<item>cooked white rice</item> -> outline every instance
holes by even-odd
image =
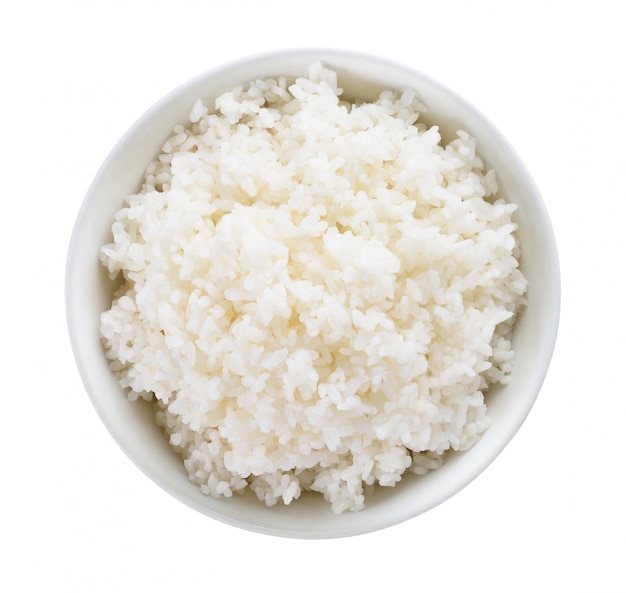
[[[407,470],[421,475],[439,466],[446,451],[469,449],[489,425],[483,394],[490,384],[507,381],[513,356],[509,339],[516,311],[522,305],[526,282],[519,269],[513,205],[498,196],[495,173],[484,170],[472,137],[462,131],[444,148],[437,128],[417,123],[422,107],[414,91],[384,92],[376,102],[356,105],[341,101],[335,73],[318,63],[311,67],[308,78],[259,80],[217,98],[214,112],[198,100],[186,125],[177,125],[157,160],[148,166],[141,192],[128,198],[112,226],[113,242],[102,248],[102,260],[113,278],[122,273],[124,282],[100,324],[108,359],[130,397],[156,401],[156,419],[183,460],[190,479],[208,495],[225,498],[249,488],[268,505],[292,502],[305,490],[321,492],[336,513],[362,509],[368,485],[394,486]]]

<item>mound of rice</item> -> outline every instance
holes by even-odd
[[[335,513],[362,508],[369,485],[394,486],[408,470],[420,475],[439,466],[447,451],[469,449],[489,425],[483,393],[491,384],[508,380],[513,354],[509,340],[515,315],[522,304],[527,282],[518,267],[518,247],[512,215],[516,207],[498,196],[495,173],[484,170],[472,137],[462,131],[444,148],[437,128],[417,122],[423,108],[413,91],[383,92],[375,103],[352,104],[341,100],[336,74],[318,63],[311,66],[308,78],[259,80],[219,96],[213,113],[200,100],[192,107],[189,123],[176,127],[157,160],[148,166],[141,192],[129,197],[112,225],[113,243],[104,246],[100,255],[112,278],[124,275],[110,310],[101,315],[101,331],[109,363],[131,398],[155,401],[156,419],[183,460],[190,479],[208,495],[225,498],[249,488],[268,505],[292,502],[305,490],[321,492]]]

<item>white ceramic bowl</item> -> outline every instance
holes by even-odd
[[[260,55],[232,63],[199,76],[166,96],[142,116],[115,146],[94,179],[77,218],[69,250],[66,275],[66,304],[69,332],[79,370],[90,398],[105,425],[126,454],[157,484],[183,502],[213,518],[254,531],[289,537],[324,538],[354,535],[381,529],[419,515],[449,498],[473,480],[494,460],[521,426],[536,399],[548,367],[556,339],[560,301],[558,259],[551,225],[541,198],[529,174],[514,151],[494,127],[466,101],[438,83],[409,68],[373,57],[333,50],[302,50]],[[339,73],[340,86],[348,97],[374,100],[382,89],[414,87],[430,111],[425,121],[439,124],[444,140],[451,139],[459,128],[475,136],[480,155],[497,173],[502,193],[518,205],[519,238],[523,252],[521,266],[529,282],[528,305],[517,322],[513,341],[516,352],[515,366],[508,386],[490,391],[487,400],[492,424],[472,450],[452,456],[443,467],[419,478],[410,474],[395,488],[380,488],[366,502],[365,510],[335,516],[320,495],[306,495],[291,505],[267,508],[252,495],[217,501],[202,494],[197,486],[189,482],[181,460],[173,453],[154,421],[150,407],[141,403],[129,403],[108,367],[98,334],[99,314],[110,307],[113,287],[98,259],[99,247],[110,240],[110,228],[114,213],[120,208],[125,197],[138,190],[146,165],[154,159],[175,124],[185,121],[196,98],[213,98],[225,91],[258,77],[306,75],[309,64],[319,59]]]

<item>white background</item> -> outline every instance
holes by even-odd
[[[4,548],[0,565],[1,591],[116,591],[259,590],[340,591],[542,591],[626,592],[626,435],[624,242],[626,173],[626,46],[623,22],[615,0],[587,2],[542,0],[519,1],[281,0],[140,0],[25,2],[5,3],[0,15],[3,92],[0,113],[2,300],[3,374],[0,425],[3,476],[0,535]],[[542,192],[554,225],[561,258],[563,299],[560,334],[550,370],[531,416],[502,455],[473,483],[449,501],[420,517],[377,533],[339,540],[315,541],[288,540],[246,532],[208,519],[162,492],[127,459],[103,427],[82,386],[72,356],[65,324],[63,284],[66,252],[74,220],[89,183],[113,144],[143,111],[176,86],[211,67],[259,51],[306,46],[326,46],[366,51],[406,63],[461,93],[497,125],[521,155]]]

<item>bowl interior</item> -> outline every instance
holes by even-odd
[[[161,100],[138,121],[117,144],[101,168],[88,191],[76,223],[68,255],[66,282],[66,301],[68,325],[75,356],[85,387],[105,425],[126,454],[155,482],[188,505],[218,520],[261,532],[285,536],[317,538],[353,535],[386,527],[415,516],[440,503],[472,481],[503,449],[528,414],[545,376],[556,337],[559,311],[559,272],[554,237],[541,197],[519,158],[491,124],[461,98],[429,78],[407,68],[371,57],[344,52],[310,50],[296,52],[262,55],[225,66],[194,79]],[[529,281],[528,304],[517,322],[514,337],[516,357],[510,384],[490,391],[487,396],[492,425],[470,451],[450,456],[442,468],[419,478],[409,474],[396,488],[379,488],[367,499],[364,511],[336,516],[318,495],[305,496],[288,507],[267,508],[252,495],[237,496],[228,500],[215,500],[200,493],[199,488],[189,482],[181,461],[172,451],[155,423],[150,404],[128,401],[108,367],[99,338],[99,315],[110,307],[113,285],[98,259],[100,247],[111,240],[110,228],[113,217],[127,195],[138,191],[146,165],[154,159],[175,124],[185,121],[196,98],[211,99],[235,86],[256,78],[306,75],[309,64],[319,59],[337,71],[344,96],[373,101],[382,89],[414,87],[430,111],[424,120],[439,125],[445,141],[451,139],[460,128],[476,136],[479,155],[496,171],[502,194],[517,205],[518,234],[523,250],[521,266]]]

